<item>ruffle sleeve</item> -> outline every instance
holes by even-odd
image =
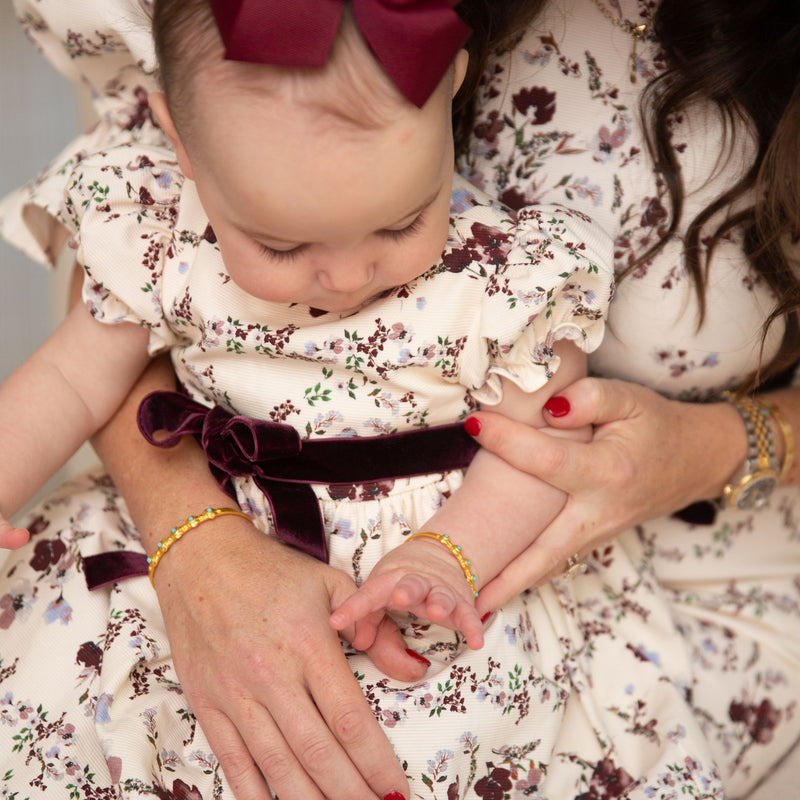
[[[65,202],[70,224],[75,232],[71,245],[75,250],[77,260],[85,269],[83,300],[96,320],[107,323],[132,322],[150,329],[149,351],[153,355],[184,341],[167,325],[162,303],[162,291],[166,265],[179,256],[183,243],[176,230],[184,179],[168,150],[127,146],[88,158],[75,169],[68,183]]]
[[[540,389],[558,369],[560,360],[552,350],[557,340],[570,339],[584,352],[589,353],[600,345],[613,292],[613,243],[610,237],[583,214],[556,206],[539,206],[501,212],[497,206],[478,205],[463,211],[456,225],[457,242],[452,242],[445,254],[445,268],[471,263],[470,270],[485,273],[485,293],[466,346],[472,350],[462,361],[460,381],[482,405],[495,405],[502,400],[501,378],[511,381],[527,393]]]
[[[36,178],[0,200],[0,235],[35,261],[51,266],[69,237],[69,214],[64,205],[64,191],[72,169],[92,155],[128,143],[159,146],[168,144],[166,138],[153,119],[147,101],[148,93],[158,88],[149,16],[146,5],[138,0],[107,0],[83,3],[66,3],[61,0],[15,0],[15,11],[26,33],[47,60],[67,78],[89,90],[92,103],[99,119],[92,128],[69,143]]]

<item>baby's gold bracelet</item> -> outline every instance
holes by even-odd
[[[154,573],[161,559],[171,546],[176,542],[186,533],[204,523],[224,515],[236,515],[251,521],[247,515],[238,509],[228,508],[214,508],[208,507],[200,514],[196,516],[190,516],[182,525],[172,528],[169,536],[165,540],[157,542],[157,550],[147,558],[149,579],[154,589]]]
[[[461,546],[453,543],[448,536],[431,532],[418,532],[413,534],[406,539],[406,543],[416,538],[429,538],[438,542],[448,549],[458,562],[472,591],[474,597],[478,597],[479,593],[475,588],[476,575],[471,571],[471,562],[465,558],[461,551]]]

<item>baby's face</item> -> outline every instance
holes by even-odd
[[[364,130],[280,98],[255,103],[252,95],[200,96],[192,129],[203,132],[193,137],[185,160],[217,238],[226,268],[239,287],[257,298],[282,303],[296,303],[332,312],[349,312],[385,290],[410,282],[439,261],[447,236],[454,155],[450,122],[450,88],[445,80],[422,110],[405,102],[391,121],[374,130]]]

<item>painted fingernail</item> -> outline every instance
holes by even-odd
[[[406,649],[406,653],[413,658],[421,663],[425,664],[427,667],[431,666],[431,662],[423,656],[410,649]]]
[[[491,615],[491,612],[486,612],[481,618],[481,622],[482,624],[486,622]]]
[[[468,417],[464,423],[464,428],[467,434],[473,436],[477,436],[480,432],[482,428],[482,424],[478,419],[473,417]]]
[[[403,794],[398,791],[394,791],[384,796],[384,800],[406,800]]]
[[[571,408],[569,401],[564,396],[553,396],[544,405],[545,410],[554,417],[562,417],[566,415],[570,412]]]

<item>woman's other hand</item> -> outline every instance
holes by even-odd
[[[227,517],[193,531],[191,557],[165,559],[154,576],[176,670],[188,700],[238,800],[264,800],[270,792],[284,800],[374,800],[399,791],[406,798],[409,790],[402,768],[365,699],[328,619],[331,609],[355,590],[349,577],[262,534],[242,519]],[[405,652],[406,645],[393,623],[379,635],[380,648],[368,653],[379,667],[390,664],[393,672],[404,671],[406,680],[419,680],[426,667]]]
[[[563,510],[528,549],[480,592],[479,612],[498,608],[523,589],[543,583],[564,571],[567,558],[576,553],[583,554],[635,524],[675,512],[696,501],[719,496],[725,484],[744,461],[747,440],[740,417],[728,402],[704,404],[669,400],[645,387],[619,380],[585,378],[574,382],[546,405],[551,431],[537,430],[492,413],[482,412],[472,415],[481,425],[475,440],[516,467],[546,481],[570,495]],[[588,424],[595,426],[591,442],[585,444],[558,437],[558,429],[572,429]]]

